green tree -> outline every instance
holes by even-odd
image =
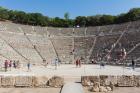
[[[69,20],[70,15],[69,14],[67,11],[64,15],[65,20]]]
[[[8,9],[6,9],[2,7],[0,7],[0,20],[7,20],[9,18]]]

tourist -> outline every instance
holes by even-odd
[[[32,70],[30,69],[31,65],[29,61],[27,64],[28,71]]]
[[[92,64],[94,64],[94,59],[91,60]]]
[[[8,66],[8,61],[6,59],[4,64],[5,72],[7,72]]]
[[[58,62],[58,58],[56,58],[55,61],[55,71],[57,68]]]
[[[10,72],[11,70],[12,64],[12,60],[10,60],[9,64]]]
[[[48,62],[44,59],[43,59],[43,63],[46,68],[48,64]]]
[[[61,63],[61,62],[59,58],[57,58],[58,64],[59,67]]]
[[[94,58],[91,60],[92,64],[96,64],[96,60]]]
[[[132,69],[135,70],[135,62],[132,58]]]
[[[105,68],[105,66],[104,68],[105,64],[104,61],[101,61],[100,64],[100,69]]]
[[[78,66],[78,58],[75,63],[76,65],[77,68]]]
[[[79,67],[81,67],[81,61],[79,57],[78,62]]]
[[[15,60],[14,59],[13,66],[15,69],[17,68]]]

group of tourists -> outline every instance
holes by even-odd
[[[4,65],[5,72],[7,72],[7,71],[12,69],[12,67],[16,69],[20,67],[20,65],[19,60],[15,61],[14,59],[14,61],[10,60],[5,60]]]

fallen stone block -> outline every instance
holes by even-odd
[[[99,87],[99,92],[106,92],[109,91],[105,88],[107,87],[102,86]]]
[[[15,79],[15,87],[33,87],[33,77],[31,76],[17,76]]]
[[[6,88],[10,87],[14,87],[15,81],[15,77],[13,76],[3,76],[1,79],[1,86]]]
[[[52,78],[48,80],[47,85],[51,87],[62,87],[64,84],[64,78],[57,76],[56,76],[52,77]]]
[[[100,82],[100,80],[99,76],[82,76],[81,79],[82,85],[85,86],[90,86],[94,84],[92,83]]]
[[[99,92],[99,87],[92,87],[91,92]]]
[[[105,81],[105,85],[108,86],[112,85],[111,84],[115,86],[117,85],[117,76],[108,76],[108,77]]]
[[[99,76],[100,78],[100,85],[102,86],[106,86],[106,84],[105,84],[108,77],[107,75],[101,75]]]
[[[48,78],[44,76],[40,76],[38,77],[34,77],[34,86],[37,87],[43,88],[47,87]]]

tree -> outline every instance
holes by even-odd
[[[102,15],[100,18],[100,25],[108,25],[114,23],[115,16],[107,15]]]
[[[70,15],[69,14],[67,11],[64,15],[65,20],[69,20]]]
[[[130,21],[135,21],[139,19],[140,19],[140,8],[134,8],[130,10],[126,15],[126,16],[129,22]]]
[[[8,9],[6,9],[2,7],[0,7],[0,20],[7,20],[9,18]]]
[[[80,16],[76,17],[75,21],[75,25],[80,25],[78,26],[85,27],[86,26],[87,20],[85,16]]]
[[[132,21],[140,20],[140,8],[136,8],[130,9],[131,10],[127,13],[124,13],[116,16],[108,15],[99,15],[84,17],[86,16],[78,16],[74,19],[70,19],[69,17],[70,17],[68,12],[64,14],[64,18],[63,19],[58,17],[52,18],[50,18],[41,14],[42,13],[27,13],[23,11],[9,10],[2,7],[0,7],[0,20],[9,20],[16,23],[32,25],[46,26],[61,27],[71,27],[79,25],[80,27],[93,26],[107,25],[112,24],[116,24]]]

